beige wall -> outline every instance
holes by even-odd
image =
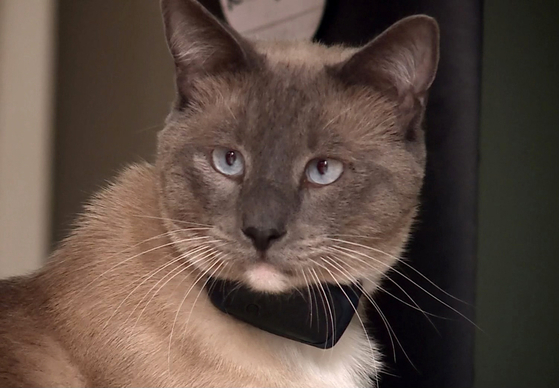
[[[143,159],[152,160],[155,143],[155,132],[160,129],[174,96],[173,66],[165,43],[159,8],[159,0],[99,0],[91,1],[59,0],[59,51],[58,64],[55,177],[54,182],[54,241],[58,241],[67,233],[76,214],[94,191],[101,187],[128,163]]]
[[[46,256],[48,250],[50,202],[51,123],[53,102],[53,75],[55,8],[55,0],[0,0],[0,277],[25,273],[38,267]]]

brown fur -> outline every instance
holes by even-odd
[[[280,287],[292,289],[315,281],[345,283],[359,279],[372,294],[405,245],[416,209],[423,175],[425,153],[421,123],[427,92],[436,71],[438,35],[433,19],[422,16],[402,21],[361,50],[297,42],[250,43],[220,24],[191,0],[162,0],[167,37],[177,68],[177,101],[158,140],[157,164],[130,166],[112,185],[95,197],[79,219],[72,235],[64,241],[45,267],[31,276],[0,281],[0,386],[170,386],[259,387],[365,386],[380,370],[379,356],[356,317],[338,344],[327,352],[275,336],[225,316],[213,307],[203,289],[208,275],[247,282],[246,273],[263,263],[283,279]],[[304,178],[308,161],[318,157],[333,158],[344,162],[344,174],[330,186],[316,187]],[[210,153],[218,145],[241,152],[246,165],[242,176],[232,179],[213,169]],[[245,224],[283,226],[287,232],[262,254],[241,231]]]

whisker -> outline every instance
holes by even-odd
[[[374,304],[372,299],[364,290],[355,277],[351,276],[351,273],[345,276],[350,282],[355,284],[363,293],[370,303]],[[387,330],[391,344],[393,352],[395,358],[395,347],[391,331],[388,326],[385,320],[383,318],[383,322]],[[334,279],[337,283],[337,281],[331,272],[325,267],[315,261],[311,259],[315,264],[320,266],[327,270]],[[334,268],[333,262],[330,262],[323,257],[321,257],[325,264],[330,264]],[[341,266],[339,266],[338,271],[343,274]],[[344,272],[348,272],[345,269]]]
[[[393,332],[392,333],[396,342],[402,351],[405,357],[413,368],[417,371],[419,371],[405,350],[402,344],[394,330],[390,324],[387,318],[383,312],[378,304],[371,298],[370,300],[372,305],[378,313],[381,318],[385,324],[388,328],[389,332]],[[396,362],[396,353],[393,345],[394,362]]]
[[[311,292],[309,283],[307,278],[305,274],[305,270],[303,269],[300,270],[300,271],[305,282],[306,287],[307,289],[309,300],[310,320],[310,325],[312,328],[313,316],[313,309]]]
[[[335,314],[336,316],[335,304],[332,303],[332,307],[330,308],[331,303],[329,302],[333,302],[332,292],[331,291],[330,287],[326,288],[326,289],[330,298],[325,298],[328,302],[328,308],[330,312],[331,321],[333,334],[333,337],[336,338],[336,322],[334,319]],[[326,294],[325,289],[321,281],[320,285],[325,295],[326,297]],[[330,359],[331,359],[333,352],[331,352],[330,355]]]
[[[214,266],[218,264],[220,260],[218,258],[213,260],[213,264],[199,275],[191,286],[186,293],[183,298],[177,310],[172,326],[169,339],[168,354],[168,367],[169,375],[171,372],[171,353],[172,339],[178,316],[183,305],[187,298],[190,293],[198,283]]]
[[[113,271],[118,267],[134,259],[143,255],[154,251],[160,249],[177,244],[182,243],[194,241],[204,239],[209,239],[209,236],[203,236],[199,237],[195,237],[187,239],[180,240],[176,242],[172,241],[168,243],[154,247],[134,255],[117,263],[99,275],[86,285],[78,294],[78,295],[82,293],[86,290],[95,282],[100,278]]]
[[[199,257],[207,253],[211,253],[216,250],[208,245],[204,245],[200,247],[184,254],[180,255],[178,259],[183,260],[187,260],[189,264],[182,269],[179,273],[180,273],[199,263],[204,261],[206,257]],[[170,281],[175,277],[173,276],[166,281],[151,297],[146,304],[140,313],[136,320],[135,326],[136,326],[140,318],[152,300],[163,287]],[[153,285],[144,296],[138,303],[127,319],[129,319],[137,308],[143,301],[160,282],[162,282],[169,273]]]
[[[150,293],[162,282],[163,283],[152,295],[140,312],[138,316],[135,321],[132,331],[134,331],[142,316],[151,302],[154,298],[172,279],[186,271],[189,267],[184,267],[184,263],[179,263],[176,267],[168,272],[151,287],[136,305],[131,313],[130,313],[125,322],[129,320],[137,309]],[[182,280],[186,280],[186,276],[185,278]]]
[[[320,326],[320,317],[319,304],[318,300],[317,291],[316,287],[313,288],[311,283],[311,287],[312,293],[315,303],[316,314],[317,326]],[[312,278],[310,270],[308,273],[310,279],[311,278]]]
[[[313,288],[311,282],[312,284],[312,275],[310,271],[310,269],[308,273],[308,277],[309,278],[305,277],[305,280],[309,279],[308,282],[308,289],[310,293],[311,291],[311,308],[312,306],[312,300],[314,300],[314,304],[316,312],[317,327],[318,326],[320,326],[320,315],[318,302],[318,298],[316,294],[316,288]],[[305,273],[304,269],[303,268],[303,273]]]
[[[400,275],[431,297],[448,308],[456,313],[473,325],[479,330],[483,332],[480,327],[462,313],[448,304],[443,301],[439,298],[433,295],[433,294],[422,287],[414,281],[402,273],[394,269],[389,265],[379,260],[361,252],[353,250],[343,247],[334,245],[332,247],[338,250],[348,251],[349,252],[365,257],[393,270]]]
[[[322,289],[322,293],[321,294],[320,289],[317,290],[319,290],[319,294],[321,298],[322,304],[325,311],[326,313],[327,311],[327,307],[326,307],[328,304],[328,311],[329,309],[329,303],[328,303],[326,294],[324,293],[324,289]],[[310,268],[310,273],[316,282],[316,285],[321,287],[322,288],[320,280],[314,268]],[[329,331],[328,321],[325,322],[326,328],[326,336],[329,337],[330,329]],[[323,349],[326,350],[326,347]]]
[[[203,227],[208,227],[208,229],[214,228],[213,227],[213,226],[209,224],[200,223],[181,220],[174,219],[170,218],[161,217],[144,215],[134,215],[134,217],[152,219],[156,219],[165,221],[169,221],[183,224],[192,225]]]
[[[201,287],[191,307],[188,317],[184,326],[187,327],[191,317],[193,311],[197,301],[207,285],[211,278],[213,278],[219,270],[219,274],[220,273],[226,268],[229,263],[225,262],[221,260],[224,255],[222,253],[221,255],[217,257],[217,260],[221,261],[221,264],[213,271],[211,275],[209,275],[204,283]]]
[[[325,267],[323,267],[330,275],[344,295],[352,307],[361,326],[369,347],[375,370],[374,369],[375,387],[378,387],[379,379],[378,375],[378,371],[376,368],[377,362],[375,358],[375,353],[369,336],[363,321],[359,314],[358,309],[354,306],[349,297],[345,291],[335,277],[332,272]]]
[[[331,305],[330,300],[327,295],[324,287],[321,281],[320,283],[318,283],[327,305],[328,313],[330,315],[330,319],[332,334],[335,339],[336,333],[336,326],[335,324],[333,311]],[[331,294],[330,292],[330,296],[331,298]]]
[[[220,257],[222,261],[226,262],[227,264],[226,265],[220,273],[216,274],[215,277],[218,278],[223,275],[223,279],[227,279],[227,277],[231,272],[231,265],[230,267],[231,262],[229,261],[230,255],[225,252],[223,252]],[[216,286],[216,282],[214,282],[210,285],[209,290],[209,294],[211,294],[215,288]],[[222,292],[224,292],[225,282],[220,282],[221,284],[221,288]],[[225,269],[227,269],[227,273],[225,275],[224,273]]]
[[[145,127],[141,129],[136,130],[136,133],[142,133],[148,131],[150,131],[154,129],[158,129],[158,131],[163,128],[164,128],[164,125],[160,123],[155,125]]]
[[[112,254],[104,259],[107,260],[112,258],[132,249],[141,245],[148,242],[161,238],[174,232],[175,231],[168,231],[158,235],[150,237],[122,250]],[[57,266],[62,263],[72,260],[72,258],[68,257],[69,258],[61,259],[50,260],[45,264],[48,266]],[[79,271],[89,266],[93,265],[93,263],[89,262],[86,266],[79,267],[76,271]]]
[[[351,282],[355,284],[361,291],[378,313],[386,328],[388,333],[392,348],[394,360],[396,363],[396,355],[395,348],[394,339],[404,354],[406,358],[410,363],[414,369],[418,370],[417,369],[405,350],[398,337],[388,320],[378,305],[366,291],[352,275],[348,273],[349,274],[344,276]],[[340,267],[339,271],[343,275],[348,272],[346,270]],[[324,262],[327,263],[326,259]]]
[[[404,260],[403,258],[392,255],[377,248],[375,248],[362,244],[356,243],[341,239],[330,238],[330,240],[348,244],[358,246],[363,248],[372,250],[385,255],[396,260],[400,263],[404,265],[412,270],[437,289],[453,299],[465,304],[471,306],[471,304],[451,294],[439,286],[418,270]],[[391,269],[397,273],[400,273],[393,268]],[[359,237],[364,238],[364,235]]]
[[[438,333],[438,330],[432,321],[429,317],[430,316],[436,317],[442,319],[448,319],[432,313],[427,312],[421,308],[413,298],[407,293],[403,287],[402,287],[390,277],[386,275],[380,270],[369,263],[344,251],[338,251],[329,247],[326,249],[330,252],[337,254],[343,254],[353,259],[357,260],[371,269],[382,275],[386,279],[388,280],[401,290],[413,304],[413,305],[405,301],[391,293],[379,284],[375,284],[375,287],[393,298],[398,301],[409,307],[422,313],[425,317],[430,323]],[[371,280],[367,278],[364,278],[372,283],[376,283]]]
[[[146,282],[154,276],[169,266],[181,260],[181,257],[178,257],[158,267],[154,270],[143,276],[139,279],[145,279],[139,283],[120,303],[106,322],[103,328],[105,330],[111,320],[116,314],[120,308],[136,290],[142,286]],[[130,284],[132,284],[137,281],[135,281]]]
[[[338,237],[346,237],[359,238],[373,240],[382,240],[381,238],[368,236],[364,235],[350,234],[337,234],[333,235],[331,234],[327,236],[330,239]]]
[[[181,228],[174,231],[181,232],[200,231],[203,231],[212,229],[213,228],[203,227],[188,227],[184,228]]]

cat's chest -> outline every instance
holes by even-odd
[[[262,373],[253,376],[264,379],[260,384],[252,385],[248,376],[246,386],[303,387],[366,387],[371,386],[371,378],[375,376],[380,368],[379,354],[376,350],[373,342],[367,338],[358,319],[354,319],[340,340],[333,348],[326,350],[320,349],[275,336],[262,333],[261,341],[269,340],[272,348],[273,358],[265,360],[259,357],[259,353],[249,354],[243,354],[244,360],[256,365],[261,360],[260,366]],[[237,365],[244,369],[247,365],[237,359]]]
[[[254,370],[246,370],[241,363],[228,368],[225,364],[217,368],[209,368],[203,371],[206,376],[198,376],[196,380],[206,386],[227,387],[231,386],[244,387],[264,387],[337,388],[341,387],[352,388],[371,387],[371,377],[374,373],[376,365],[374,355],[362,347],[358,345],[350,352],[348,348],[342,351],[330,352],[326,351],[319,355],[311,351],[311,355],[287,349],[278,350],[278,363],[262,365],[253,364]],[[170,385],[187,386],[179,378],[179,383]],[[183,376],[190,384],[191,376]],[[251,356],[246,354],[247,360]]]
[[[323,366],[319,366],[307,360],[301,360],[299,374],[292,382],[294,386],[323,387],[364,387],[369,385],[366,377],[356,372],[363,366],[355,365],[353,360],[350,358],[346,360],[341,360],[331,361]]]
[[[204,335],[186,336],[184,346],[165,347],[142,358],[140,364],[134,364],[133,368],[136,379],[130,386],[158,386],[269,387],[366,387],[371,386],[371,378],[380,367],[378,356],[373,343],[367,339],[359,322],[355,318],[338,343],[332,349],[322,350],[252,328],[246,331],[245,325],[235,325],[232,331],[216,333],[208,326]],[[149,348],[153,350],[158,349],[160,341],[154,341]],[[233,323],[227,320],[224,324],[228,327]],[[218,337],[218,342],[212,342]],[[214,321],[214,328],[218,323]]]
[[[370,386],[370,377],[375,375],[379,368],[378,355],[374,348],[373,344],[369,345],[363,333],[355,328],[350,327],[344,337],[345,341],[338,343],[332,350],[315,352],[311,347],[310,352],[304,352],[296,355],[290,361],[298,366],[296,369],[294,385],[314,387],[361,387]]]

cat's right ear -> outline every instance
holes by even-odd
[[[180,105],[186,105],[190,97],[192,82],[199,77],[212,76],[225,72],[233,72],[247,70],[257,62],[257,55],[251,45],[238,34],[227,26],[223,24],[195,0],[161,0],[161,6],[167,43],[174,60],[176,69],[177,90],[181,101]]]

